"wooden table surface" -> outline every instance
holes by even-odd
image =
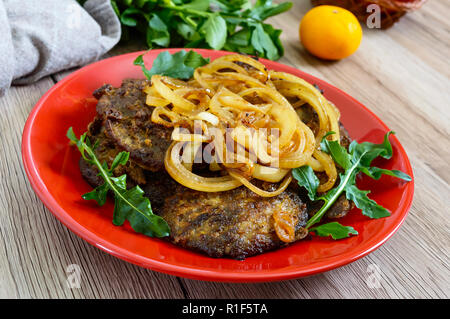
[[[418,11],[407,15],[394,27],[385,31],[364,29],[364,37],[360,48],[353,56],[339,62],[323,62],[307,54],[298,41],[298,25],[302,16],[311,7],[308,0],[294,0],[295,4],[291,11],[270,20],[275,26],[284,30],[282,38],[287,53],[279,62],[291,65],[325,80],[347,92],[375,112],[396,133],[406,150],[412,163],[415,177],[415,196],[409,215],[399,231],[383,246],[371,254],[349,265],[321,274],[301,279],[272,283],[250,284],[229,284],[204,282],[174,277],[138,267],[118,259],[92,246],[72,233],[47,210],[31,189],[23,168],[20,151],[22,130],[29,113],[40,97],[68,72],[47,77],[32,85],[11,88],[0,100],[0,139],[2,150],[0,156],[0,297],[7,298],[450,298],[449,248],[450,148],[450,111],[449,25],[450,8],[447,1],[430,0]],[[80,288],[67,288],[67,269],[69,264],[78,264],[81,268]],[[371,285],[375,269],[379,275],[379,286]],[[120,47],[112,52],[116,54],[132,49]]]

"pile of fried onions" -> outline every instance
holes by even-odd
[[[173,128],[172,143],[165,156],[165,168],[172,178],[186,187],[200,191],[209,192],[227,191],[244,185],[260,196],[268,197],[277,195],[284,191],[292,180],[291,169],[305,165],[310,165],[314,171],[326,173],[327,179],[319,185],[318,192],[324,192],[332,188],[336,181],[337,175],[335,164],[329,155],[321,151],[319,147],[321,139],[329,131],[337,132],[328,138],[339,140],[339,112],[314,86],[291,74],[267,70],[263,64],[250,57],[242,55],[225,55],[202,67],[197,68],[192,79],[185,81],[155,74],[151,79],[151,84],[145,88],[147,105],[155,107],[151,117],[152,122]],[[193,172],[193,163],[196,158],[203,156],[207,149],[210,155],[208,163],[210,171],[217,171],[216,177],[204,177]],[[299,110],[305,105],[311,105],[318,119],[318,128],[314,132],[301,119]],[[278,184],[276,191],[267,191],[254,185],[254,179]]]

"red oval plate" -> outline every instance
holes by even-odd
[[[133,65],[134,58],[145,52],[136,52],[99,61],[76,71],[59,82],[42,97],[30,114],[23,131],[22,150],[24,166],[32,187],[49,210],[64,224],[75,233],[95,246],[126,261],[161,272],[189,278],[214,281],[249,282],[284,280],[310,275],[329,270],[352,262],[375,250],[394,234],[405,218],[412,202],[414,186],[413,182],[406,183],[386,175],[376,182],[365,177],[358,182],[360,187],[371,191],[370,197],[393,213],[390,217],[374,220],[365,217],[356,208],[340,221],[345,225],[351,225],[359,232],[358,236],[336,241],[326,238],[315,237],[311,240],[303,240],[285,248],[248,258],[244,261],[211,258],[176,246],[163,240],[151,238],[136,233],[127,225],[119,227],[112,225],[113,202],[109,201],[104,207],[98,207],[95,203],[82,200],[81,195],[90,190],[90,186],[83,180],[78,167],[79,153],[75,147],[70,147],[65,133],[71,125],[77,135],[83,133],[95,114],[96,99],[92,98],[92,92],[106,82],[118,87],[124,78],[144,78],[140,68]],[[341,119],[351,136],[358,141],[381,142],[388,128],[381,120],[359,102],[340,90],[321,80],[294,68],[271,61],[260,59],[268,68],[294,74],[320,87],[324,91],[324,95],[338,107],[342,114]],[[396,137],[391,136],[394,155],[389,161],[379,161],[376,165],[390,169],[399,169],[412,176],[413,172],[406,154]],[[212,59],[230,53],[226,52],[199,49],[194,51]],[[150,67],[153,60],[162,50],[154,50],[145,55],[146,66]],[[172,54],[180,49],[170,49]]]

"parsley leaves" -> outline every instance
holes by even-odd
[[[135,59],[134,64],[140,66],[145,76],[150,80],[153,75],[157,74],[182,79],[188,79],[192,77],[195,69],[208,63],[210,58],[206,59],[199,54],[193,51],[186,52],[184,49],[171,55],[168,51],[164,51],[158,55],[154,61],[151,69],[149,71],[145,66],[142,54]]]
[[[340,182],[338,186],[319,196],[317,194],[317,189],[319,182],[311,167],[307,166],[300,167],[293,170],[293,176],[298,182],[300,186],[305,187],[311,200],[322,200],[324,203],[322,207],[307,223],[306,228],[320,236],[327,236],[331,235],[334,239],[344,238],[357,233],[352,227],[344,226],[336,222],[325,224],[312,228],[311,227],[317,223],[319,223],[326,212],[344,191],[347,199],[353,201],[358,208],[362,210],[362,214],[375,219],[389,216],[390,212],[385,208],[379,205],[367,196],[369,192],[357,188],[356,183],[356,175],[361,172],[374,179],[378,179],[384,174],[400,178],[406,181],[411,181],[411,177],[403,172],[396,170],[389,170],[371,166],[372,161],[379,156],[389,160],[392,156],[393,152],[392,147],[389,141],[389,136],[394,132],[389,132],[385,135],[384,140],[381,144],[376,144],[368,142],[358,143],[354,141],[350,144],[348,153],[345,148],[340,145],[338,141],[331,141],[326,138],[335,132],[329,132],[323,138],[321,144],[321,149],[332,156],[333,160],[345,170],[343,174],[340,174]]]
[[[114,159],[110,167],[105,162],[101,164],[97,158],[94,151],[96,144],[92,145],[85,132],[78,140],[72,128],[68,129],[67,136],[78,148],[84,160],[98,169],[100,175],[105,183],[97,187],[92,191],[83,195],[82,198],[86,200],[95,200],[101,206],[105,204],[108,192],[110,191],[114,194],[115,204],[113,218],[113,225],[122,226],[126,219],[129,221],[131,226],[135,231],[151,237],[164,237],[169,235],[170,230],[166,221],[153,213],[149,199],[145,197],[142,189],[138,186],[127,190],[126,185],[126,174],[119,177],[114,177],[112,173],[115,168],[119,165],[125,165],[129,158],[129,152],[120,152]]]
[[[122,24],[123,39],[129,38],[131,34],[141,34],[147,45],[150,49],[162,47],[211,48],[217,50],[221,49],[265,57],[273,60],[278,59],[282,56],[284,50],[280,40],[281,31],[264,22],[268,18],[288,11],[292,6],[292,2],[275,3],[271,0],[137,0],[111,0],[112,5]],[[84,0],[78,0],[81,4]]]
[[[205,34],[205,39],[209,46],[214,49],[222,49],[226,41],[227,35],[227,28],[226,21],[222,18],[218,12],[213,13],[215,14],[210,15],[202,27],[201,32]]]

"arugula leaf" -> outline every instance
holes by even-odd
[[[364,191],[359,189],[354,185],[346,185],[345,190],[347,199],[353,201],[358,208],[362,210],[362,214],[374,219],[390,216],[390,212],[385,208],[379,205],[373,200],[367,197],[367,195],[371,191]]]
[[[392,147],[389,141],[389,137],[391,134],[395,134],[392,130],[385,135],[383,143],[379,144],[376,144],[368,142],[364,142],[359,144],[354,140],[349,146],[349,152],[356,157],[361,157],[361,166],[369,167],[371,163],[375,158],[379,156],[386,159],[390,159],[392,157],[393,153]],[[361,154],[366,153],[363,155]]]
[[[350,235],[358,235],[358,233],[353,227],[349,226],[344,226],[337,222],[332,222],[311,228],[310,231],[321,237],[327,237],[331,235],[332,238],[336,240],[350,237]]]
[[[317,189],[319,185],[319,180],[314,173],[313,169],[309,166],[306,165],[301,167],[293,169],[292,172],[293,177],[298,181],[299,186],[305,187],[307,189],[309,198],[313,201],[316,199],[316,195]]]
[[[146,69],[143,59],[143,55],[139,55],[134,61],[134,65],[140,66],[145,76],[150,80],[152,76],[156,74],[168,76],[181,79],[188,79],[192,77],[195,69],[208,63],[209,63],[209,59],[205,59],[199,54],[193,51],[186,52],[184,49],[174,54],[171,54],[167,51],[162,52],[156,57],[150,70]]]
[[[308,228],[317,223],[320,222],[321,218],[325,215],[326,211],[330,208],[339,197],[346,188],[347,184],[355,181],[356,171],[359,161],[354,164],[347,170],[346,170],[345,174],[340,174],[340,184],[336,187],[330,190],[325,194],[319,197],[316,197],[316,200],[323,200],[324,204],[315,215],[310,218],[307,223],[306,228]]]
[[[103,184],[97,187],[92,191],[82,195],[82,198],[86,200],[96,200],[99,206],[103,206],[106,202],[107,198],[107,192],[109,191],[109,187],[108,184]]]
[[[114,159],[109,170],[112,171],[119,165],[125,165],[127,162],[129,158],[129,153],[127,152],[120,152]],[[95,147],[92,148],[95,149]]]
[[[322,140],[321,145],[321,150],[327,153],[332,154],[334,161],[339,164],[342,168],[346,169],[350,168],[352,164],[351,163],[350,156],[345,148],[341,146],[339,142],[337,141],[331,141],[327,139],[327,135],[328,136],[332,134],[336,134],[333,132],[328,132],[324,137]]]
[[[125,152],[121,152],[117,154],[109,168],[106,163],[101,164],[95,155],[94,148],[88,138],[86,133],[77,138],[71,126],[66,135],[76,145],[85,161],[98,169],[100,175],[105,183],[97,187],[94,190],[83,195],[82,198],[86,200],[96,200],[100,206],[104,205],[106,201],[108,192],[111,191],[114,195],[115,203],[113,219],[114,224],[120,226],[127,220],[135,231],[153,237],[164,237],[169,235],[170,229],[166,221],[152,212],[151,205],[149,199],[143,196],[145,194],[139,186],[127,190],[126,185],[126,174],[119,177],[113,177],[113,170],[119,165],[125,165],[129,158],[129,153]]]
[[[380,179],[381,175],[387,175],[399,178],[407,181],[411,181],[412,179],[410,176],[401,171],[397,170],[389,170],[376,167],[361,167],[361,171],[370,177],[377,180]]]
[[[392,176],[400,178],[406,181],[410,181],[411,177],[403,172],[396,170],[388,170],[370,166],[372,162],[376,157],[380,156],[386,159],[391,158],[393,153],[392,147],[389,141],[389,136],[394,132],[389,132],[385,135],[383,143],[377,144],[368,142],[358,143],[354,140],[349,147],[349,152],[336,141],[328,140],[328,136],[335,132],[328,132],[323,138],[321,142],[321,150],[331,155],[334,161],[344,169],[344,173],[339,175],[340,179],[339,185],[321,196],[317,196],[318,181],[312,170],[309,166],[304,166],[293,170],[293,177],[298,181],[299,185],[305,187],[311,200],[323,200],[324,204],[319,210],[307,223],[306,228],[309,229],[313,225],[319,222],[327,211],[344,191],[348,200],[353,201],[363,214],[371,218],[382,218],[390,215],[390,212],[385,208],[379,205],[367,196],[369,192],[357,188],[356,183],[356,176],[360,171],[375,179],[379,179],[382,174],[386,174]]]
[[[152,211],[149,199],[144,196],[144,191],[138,186],[135,187],[128,190],[124,187],[120,187],[123,196],[116,198],[115,203],[113,219],[113,224],[120,227],[127,220],[129,221],[131,226],[135,231],[151,237],[164,237],[169,235],[169,227],[164,219],[152,213]],[[126,176],[124,175],[118,178],[121,179],[120,185],[126,186]],[[117,186],[119,183],[117,179],[114,180]],[[137,210],[141,213],[136,213]]]

